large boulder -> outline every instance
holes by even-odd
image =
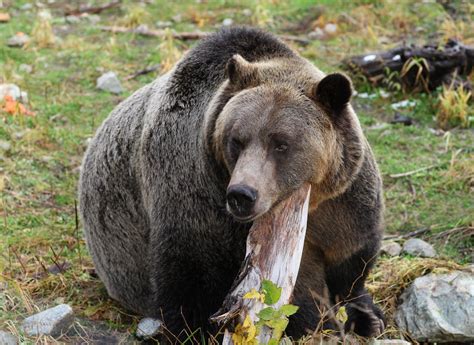
[[[435,250],[432,245],[420,239],[414,238],[405,242],[403,248],[403,252],[414,256],[432,258],[437,256],[437,254]]]
[[[395,321],[401,329],[408,332],[412,338],[420,342],[467,342],[474,341],[474,276],[473,272],[455,271],[448,274],[430,274],[416,279],[413,283],[401,296],[401,303],[395,315]]]
[[[22,327],[26,334],[30,336],[47,335],[55,337],[59,336],[67,331],[74,321],[74,314],[72,308],[66,304],[62,304],[52,308],[48,309],[27,318],[23,321]]]

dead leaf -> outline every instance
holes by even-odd
[[[9,22],[11,18],[9,14],[8,13],[0,12],[0,22],[3,23]]]
[[[14,100],[14,98],[10,95],[5,95],[3,105],[1,105],[0,110],[12,115],[24,115],[35,116],[35,113],[29,110],[22,104]]]

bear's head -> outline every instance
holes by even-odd
[[[310,208],[314,209],[320,202],[338,195],[347,189],[360,168],[364,152],[364,139],[356,116],[349,104],[352,88],[350,80],[344,74],[334,73],[326,76],[308,62],[300,58],[249,62],[239,55],[234,55],[227,64],[227,80],[216,95],[208,111],[214,119],[208,136],[213,153],[229,172],[229,182],[227,188],[227,210],[239,221],[252,221],[268,211],[280,201],[287,197],[305,182],[310,182],[312,186]]]

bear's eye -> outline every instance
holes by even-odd
[[[287,151],[288,147],[288,145],[284,143],[280,143],[275,146],[275,151],[280,152],[280,153],[283,152]]]
[[[232,150],[237,151],[241,151],[243,144],[240,140],[236,138],[232,138],[230,141],[230,146]]]

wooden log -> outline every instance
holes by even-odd
[[[303,249],[307,222],[310,191],[310,184],[305,184],[288,198],[280,203],[275,209],[255,221],[250,231],[247,239],[246,258],[236,279],[220,310],[211,317],[211,321],[227,325],[223,344],[232,344],[232,328],[237,323],[242,324],[248,314],[252,322],[258,321],[258,312],[264,308],[264,304],[258,299],[243,299],[244,295],[253,289],[259,291],[264,280],[269,280],[282,289],[281,296],[277,303],[271,306],[276,309],[291,302],[292,296],[300,265]],[[272,335],[272,330],[264,325],[257,337],[258,344],[267,343]]]
[[[380,84],[390,87],[390,83],[398,82],[406,90],[431,91],[442,85],[461,87],[471,91],[472,86],[466,77],[471,73],[474,65],[474,48],[466,46],[459,42],[450,39],[443,47],[436,45],[412,46],[403,46],[384,52],[377,52],[351,57],[343,61],[344,66],[355,74],[361,74],[374,84]]]

